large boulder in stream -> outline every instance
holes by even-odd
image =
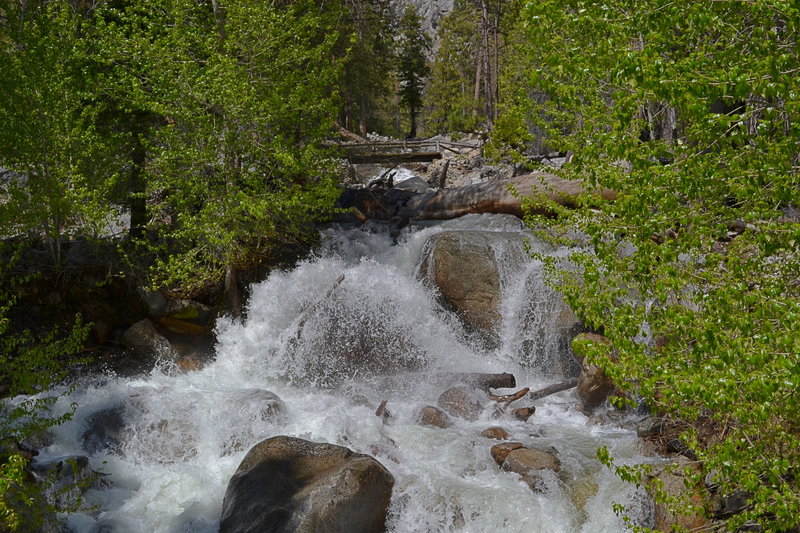
[[[518,233],[477,231],[447,231],[432,236],[426,244],[424,255],[418,274],[420,278],[428,281],[437,289],[444,303],[456,312],[468,328],[479,333],[491,347],[499,343],[498,331],[501,324],[501,279],[499,263],[506,261],[510,263],[520,263],[523,258],[522,236]]]
[[[336,445],[312,442],[288,436],[277,436],[261,442],[250,450],[229,482],[224,499],[219,533],[249,533],[258,531],[285,532],[345,533],[354,532],[372,533],[384,531],[394,480],[390,472],[373,458]]]

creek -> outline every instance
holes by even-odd
[[[541,264],[528,258],[523,261],[501,249],[502,322],[497,346],[487,348],[465,329],[455,315],[440,305],[433,290],[416,276],[427,238],[441,231],[470,229],[520,231],[504,217],[468,216],[450,222],[406,227],[395,246],[390,235],[378,229],[327,229],[315,254],[289,271],[273,272],[266,281],[253,285],[245,320],[218,319],[215,360],[200,370],[182,373],[165,363],[136,378],[100,374],[83,379],[78,389],[58,400],[62,411],[73,401],[79,406],[73,420],[53,430],[55,442],[42,450],[44,459],[70,454],[88,454],[93,468],[104,473],[104,487],[90,489],[85,496],[87,510],[67,518],[71,531],[95,533],[181,532],[216,533],[227,482],[250,447],[270,436],[287,435],[342,445],[377,458],[396,477],[388,525],[391,532],[457,531],[472,532],[614,532],[627,530],[611,506],[616,502],[628,506],[630,516],[642,524],[649,522],[653,507],[642,492],[620,480],[596,460],[596,448],[605,445],[619,462],[640,462],[635,433],[614,424],[596,424],[578,410],[574,391],[565,391],[534,402],[536,413],[525,423],[506,414],[495,419],[488,407],[476,421],[454,419],[454,426],[444,429],[421,426],[417,417],[422,406],[435,404],[442,389],[431,376],[449,372],[512,372],[520,387],[541,388],[562,378],[552,361],[570,357],[552,325],[565,307],[559,296],[543,284]],[[542,490],[534,493],[515,473],[500,471],[488,452],[495,441],[479,436],[489,426],[504,426],[515,440],[544,449],[556,448],[563,470],[547,479]],[[365,367],[329,355],[360,344],[377,342],[386,354],[403,354],[411,367],[389,381],[380,376],[380,363]],[[114,449],[92,449],[83,434],[95,414],[119,406],[124,429]],[[374,411],[384,399],[393,418],[386,424]],[[299,324],[299,317],[314,304],[318,313]]]

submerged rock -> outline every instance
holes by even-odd
[[[230,480],[225,494],[219,533],[248,533],[258,531],[283,532],[362,532],[367,533],[384,531],[394,479],[387,469],[372,457],[355,453],[346,448],[324,443],[315,443],[292,437],[280,436],[262,441],[250,450]]]
[[[483,431],[480,435],[487,438],[498,440],[507,440],[511,437],[508,431],[500,427],[490,427]]]
[[[452,426],[453,424],[445,412],[438,408],[433,406],[426,406],[422,408],[419,416],[420,424],[427,426],[442,428],[447,428]]]
[[[518,448],[510,452],[505,459],[501,467],[505,470],[515,472],[524,476],[532,474],[535,470],[551,470],[557,472],[561,471],[561,463],[559,459],[552,454],[544,451],[533,448]]]
[[[155,356],[160,356],[172,360],[176,359],[178,355],[169,340],[158,332],[152,322],[148,319],[143,319],[129,327],[123,334],[123,343],[140,355],[148,357]]]
[[[441,394],[437,401],[438,406],[450,415],[472,421],[477,420],[483,408],[481,404],[475,397],[473,391],[463,386],[456,386],[448,389]]]
[[[124,419],[125,413],[125,405],[123,404],[99,411],[87,417],[84,423],[84,429],[81,435],[83,447],[89,454],[95,454],[102,451],[118,451],[127,436],[127,427]]]
[[[523,444],[519,442],[505,442],[493,446],[490,451],[491,454],[498,466],[502,466],[507,457],[512,451],[523,448]]]

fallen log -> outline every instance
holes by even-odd
[[[351,189],[344,192],[339,205],[346,208],[355,206],[370,219],[387,220],[396,217],[411,220],[442,220],[455,218],[468,214],[497,213],[510,214],[523,217],[523,197],[543,197],[561,206],[576,207],[580,198],[588,192],[595,196],[607,200],[614,200],[617,194],[609,189],[589,192],[578,180],[565,180],[552,174],[540,172],[468,186],[417,193],[397,194],[394,189],[383,189],[376,187],[369,189]],[[534,214],[552,215],[554,210],[543,202],[529,210]]]
[[[456,381],[479,388],[487,392],[491,389],[496,388],[511,388],[516,386],[516,380],[513,374],[507,373],[494,374],[484,373],[456,373],[445,375]]]
[[[369,143],[369,140],[343,127],[339,123],[334,123],[333,127],[341,136],[351,141],[359,143]]]
[[[532,392],[528,395],[528,399],[533,400],[537,400],[556,393],[576,387],[580,378],[571,378],[571,379],[551,385],[542,389]]]
[[[454,386],[463,385],[476,388],[488,393],[492,388],[511,388],[516,387],[515,375],[508,373],[493,374],[489,373],[452,373],[440,372],[423,374],[417,373],[401,373],[383,377],[374,385],[381,390],[401,391],[410,393],[422,382],[434,389],[443,390]]]

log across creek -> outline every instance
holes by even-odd
[[[383,183],[360,189],[346,189],[339,201],[340,207],[351,208],[360,220],[372,219],[391,221],[434,220],[444,220],[456,218],[468,214],[481,214],[486,213],[509,214],[521,217],[526,213],[549,215],[554,214],[551,202],[566,207],[575,207],[586,194],[610,201],[616,199],[616,193],[609,189],[588,191],[578,180],[566,180],[549,173],[537,172],[512,178],[447,189],[443,188],[419,193],[395,188]],[[524,197],[542,200],[524,205]]]

